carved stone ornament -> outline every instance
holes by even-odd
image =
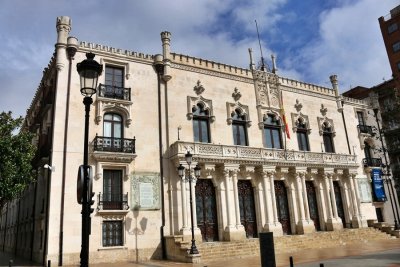
[[[296,104],[294,106],[297,112],[300,112],[303,106],[299,101],[300,100],[296,99]]]
[[[194,90],[198,96],[199,95],[202,94],[205,90],[205,89],[201,83],[199,79],[197,82],[197,84],[198,85],[194,86]]]
[[[131,116],[131,109],[132,103],[133,102],[124,100],[106,99],[97,99],[96,112],[96,114],[95,121],[98,126],[102,120],[104,113],[110,112],[117,113],[122,116],[126,126],[128,129],[132,121]]]
[[[311,129],[309,124],[309,120],[308,116],[303,114],[301,112],[299,113],[291,113],[291,116],[293,128],[293,132],[297,132],[297,130],[299,122],[304,123],[306,126],[307,132],[308,134],[311,133]]]
[[[280,120],[282,125],[282,119],[280,113],[280,109],[272,108],[260,108],[262,107],[258,108],[258,116],[259,120],[258,123],[259,129],[263,130],[264,128],[264,120],[267,118],[268,114],[275,116],[276,120]]]
[[[234,92],[232,94],[233,99],[237,102],[241,97],[242,96],[240,92],[239,93],[239,89],[235,87],[234,90]]]
[[[206,99],[205,98],[201,96],[197,97],[193,97],[189,96],[187,98],[187,119],[190,120],[193,118],[193,109],[196,109],[198,104],[201,104],[204,108],[204,110],[207,110],[209,115],[210,122],[214,122],[215,120],[215,116],[213,115],[213,111],[212,100]]]
[[[333,138],[336,134],[334,126],[333,121],[332,119],[329,119],[325,117],[324,118],[320,117],[317,118],[318,122],[319,132],[321,136],[323,133],[323,124],[325,123],[330,127],[331,127],[332,134]]]
[[[233,121],[232,119],[232,115],[235,111],[236,110],[240,110],[241,114],[245,116],[246,123],[247,127],[250,127],[251,125],[251,121],[249,115],[249,110],[248,106],[244,105],[243,106],[240,102],[232,103],[227,102],[226,104],[227,106],[227,124],[230,125],[231,125]]]
[[[324,105],[325,104],[321,104],[321,108],[320,111],[323,117],[324,116],[325,116],[328,110]]]

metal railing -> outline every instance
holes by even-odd
[[[125,100],[131,101],[131,88],[127,88],[119,87],[111,85],[99,84],[99,96],[109,98]]]
[[[98,195],[98,205],[97,210],[127,210],[129,209],[128,200],[128,193],[124,194],[120,194],[100,193]]]
[[[97,134],[93,142],[94,147],[94,151],[116,152],[128,153],[132,153],[135,154],[135,141],[136,141],[135,137],[132,139],[120,138],[97,136]]]
[[[364,158],[362,162],[363,162],[364,167],[381,167],[382,165],[382,159],[380,158]]]
[[[374,135],[373,131],[371,126],[366,125],[362,125],[360,124],[356,127],[358,127],[361,133],[370,134],[370,135]]]

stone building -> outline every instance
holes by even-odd
[[[367,220],[376,220],[376,208],[381,208],[384,220],[392,216],[384,202],[372,201],[370,171],[378,166],[363,163],[365,144],[373,145],[374,140],[369,132],[357,127],[361,116],[371,127],[375,121],[370,117],[371,102],[340,96],[336,74],[330,77],[332,87],[328,88],[280,76],[274,62],[272,70],[256,68],[249,49],[250,68],[246,69],[171,52],[171,33],[161,32],[162,55],[150,55],[84,42],[78,43],[77,39],[69,36],[72,21],[67,17],[57,17],[57,47],[27,112],[25,127],[36,133],[37,155],[34,161],[38,179],[17,199],[7,205],[2,211],[0,241],[2,248],[39,262],[51,261],[63,265],[79,263],[81,237],[81,207],[77,202],[77,171],[83,160],[84,110],[76,64],[85,59],[85,53],[92,52],[104,69],[90,113],[89,163],[93,168],[93,189],[96,193],[95,210],[91,217],[90,262],[142,260],[170,255],[165,240],[175,235],[190,240],[191,224],[189,184],[178,175],[177,167],[181,164],[192,172],[197,163],[201,169],[199,178],[192,184],[195,233],[198,242],[243,240],[257,237],[259,232],[273,232],[275,236],[367,227]],[[188,151],[193,155],[193,162],[189,167],[184,157]]]

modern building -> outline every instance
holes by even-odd
[[[280,76],[273,61],[272,70],[256,68],[249,49],[250,68],[242,68],[171,52],[171,32],[161,32],[160,55],[150,55],[84,42],[78,43],[76,38],[69,36],[71,21],[69,17],[58,17],[56,48],[27,112],[25,127],[36,133],[37,155],[34,161],[38,179],[20,197],[7,205],[1,213],[0,248],[40,262],[50,261],[63,265],[78,263],[81,243],[81,206],[77,202],[77,171],[83,160],[84,110],[76,65],[85,59],[85,54],[91,52],[104,68],[90,113],[89,163],[93,169],[93,189],[96,194],[95,209],[91,217],[90,262],[141,260],[173,255],[173,250],[167,240],[175,237],[190,241],[192,225],[197,242],[223,241],[228,242],[256,238],[260,232],[272,232],[276,235],[298,235],[315,232],[367,227],[367,220],[377,220],[377,210],[381,219],[391,221],[392,213],[380,188],[379,171],[381,166],[373,153],[367,158],[366,148],[379,146],[370,130],[375,124],[371,102],[340,96],[336,74],[329,77],[333,86],[329,88]],[[376,185],[371,187],[371,170],[377,170]],[[177,167],[181,165],[189,171],[180,177]],[[193,178],[193,172],[199,176],[192,184],[181,178]],[[189,151],[193,161],[189,165],[185,156]]]
[[[382,35],[385,45],[390,64],[394,79],[396,80],[400,79],[400,5],[390,10],[389,14],[385,16],[379,17],[379,22]],[[398,89],[400,86],[397,85]]]

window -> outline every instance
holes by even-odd
[[[397,23],[393,23],[389,25],[388,28],[388,34],[390,34],[397,30],[398,30],[398,26]]]
[[[322,126],[323,134],[323,139],[325,150],[325,152],[330,153],[335,153],[333,141],[333,137],[332,128],[328,123],[324,122]]]
[[[122,170],[103,170],[103,194],[102,198],[103,204],[103,210],[122,210],[122,197],[123,199],[122,192]]]
[[[365,125],[364,116],[363,117],[363,112],[359,111],[357,111],[358,124],[361,125]]]
[[[103,247],[117,246],[121,246],[123,245],[122,236],[122,221],[103,221],[102,233]]]
[[[123,87],[123,68],[112,67],[110,66],[106,66],[105,71],[105,85],[117,87]]]
[[[367,163],[371,163],[372,161],[371,149],[370,145],[366,142],[364,142],[364,150],[365,158],[367,162]],[[372,164],[368,164],[369,167]]]
[[[397,63],[397,68],[400,72],[400,61],[398,62]]]
[[[232,117],[232,125],[233,133],[234,145],[240,145],[247,146],[248,144],[247,136],[246,121],[246,116],[238,109],[231,113]]]
[[[198,104],[192,109],[193,115],[193,121],[194,141],[196,142],[210,143],[209,126],[209,115],[208,110],[204,110],[204,105],[200,104]]]
[[[302,121],[299,119],[297,122],[297,133],[296,131],[298,143],[299,149],[301,151],[310,151],[309,145],[308,134],[307,130],[306,123]]]
[[[393,50],[396,54],[396,52],[400,51],[400,42],[395,42],[397,43],[394,43],[392,47],[393,47]]]
[[[103,143],[104,148],[107,148],[107,151],[120,151],[122,143],[121,140],[123,138],[122,125],[122,118],[119,114],[108,113],[104,115],[103,131],[104,139],[104,145]]]
[[[281,127],[280,120],[275,117],[277,116],[270,114],[268,114],[264,119],[264,136],[265,146],[268,148],[276,148],[280,149],[282,148],[281,135]]]
[[[105,97],[121,99],[125,99],[124,96],[125,91],[123,87],[123,69],[121,68],[106,66],[105,75],[105,86],[103,90],[100,94]]]

